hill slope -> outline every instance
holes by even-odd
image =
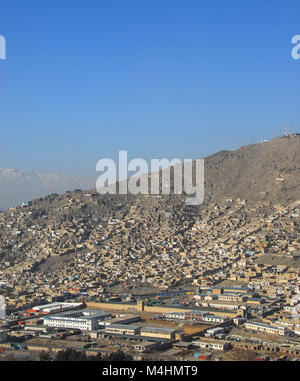
[[[248,146],[244,146],[235,151],[221,151],[205,159],[205,197],[211,196],[212,200],[217,200],[225,197],[230,198],[237,198],[238,197],[249,200],[258,200],[267,199],[274,202],[283,201],[287,202],[289,201],[300,200],[300,136],[276,138],[268,142]]]
[[[129,283],[143,285],[147,276],[155,287],[162,285],[166,288],[194,280],[185,271],[191,267],[197,269],[195,276],[202,276],[199,271],[219,259],[218,270],[223,271],[223,258],[220,253],[227,251],[232,254],[253,250],[261,252],[263,242],[268,242],[266,249],[269,254],[291,255],[299,252],[300,204],[299,184],[300,164],[300,136],[290,138],[277,138],[267,143],[247,146],[232,152],[222,151],[205,159],[205,203],[198,206],[187,206],[182,195],[143,196],[123,195],[99,195],[96,190],[68,192],[60,195],[53,194],[32,201],[25,207],[20,206],[0,214],[0,268],[3,272],[1,282],[14,289],[19,283],[49,285],[59,294],[70,286],[89,288],[91,284],[107,285],[108,279],[111,284]],[[235,202],[226,202],[231,197]]]

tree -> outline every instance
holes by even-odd
[[[39,356],[40,361],[48,361],[50,360],[50,356],[49,352],[43,351],[42,351]]]
[[[90,361],[103,361],[102,355],[100,352],[98,353],[94,356],[91,356],[87,357],[87,360]]]
[[[87,359],[85,352],[77,351],[71,348],[67,348],[66,350],[58,352],[55,358],[56,361],[86,361]]]
[[[104,356],[103,357],[101,353],[97,353],[96,355],[92,356],[86,356],[85,352],[83,351],[77,351],[71,348],[66,348],[68,349],[60,351],[56,354],[55,361],[132,361],[133,357],[130,355],[126,354],[122,351],[120,349],[116,352],[111,353]]]
[[[133,359],[134,358],[130,355],[126,354],[122,351],[120,349],[116,352],[113,352],[108,355],[104,356],[103,360],[106,361],[132,361]]]

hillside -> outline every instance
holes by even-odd
[[[282,201],[289,202],[300,199],[300,185],[299,181],[300,175],[300,136],[275,138],[265,143],[244,146],[235,151],[222,151],[205,158],[205,200],[209,199],[216,201],[226,198],[239,198],[250,200],[270,200],[274,202]],[[52,173],[41,174],[28,171],[20,171],[13,169],[0,169],[0,210],[4,210],[9,207],[21,204],[22,201],[26,201],[53,193],[63,193],[69,190],[79,189],[88,189],[93,187],[95,180]]]
[[[300,252],[300,210],[299,206],[300,136],[290,138],[278,138],[266,143],[242,147],[234,152],[222,151],[205,159],[205,203],[198,206],[187,206],[182,195],[143,196],[123,195],[99,195],[96,190],[67,192],[63,194],[53,194],[34,200],[24,207],[18,206],[0,214],[0,283],[13,288],[20,282],[29,286],[38,280],[40,286],[52,284],[58,294],[70,284],[74,287],[89,288],[89,284],[106,285],[108,281],[115,286],[124,283],[138,286],[169,287],[187,283],[213,271],[219,271],[221,279],[241,253],[253,251],[259,256],[265,254],[295,256]],[[233,258],[226,266],[229,256]]]
[[[226,197],[239,198],[250,200],[260,200],[267,199],[273,202],[288,202],[300,199],[300,136],[284,137],[272,139],[271,141],[242,147],[235,151],[221,151],[205,159],[205,195],[210,197],[214,200],[218,200]]]

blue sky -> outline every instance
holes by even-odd
[[[225,1],[177,0],[92,0],[80,1],[0,0],[0,33],[7,39],[7,60],[0,60],[0,167],[23,169],[44,172],[59,172],[96,177],[95,166],[100,158],[116,158],[119,150],[128,150],[130,158],[190,158],[203,157],[222,149],[236,149],[241,145],[278,136],[283,123],[292,124],[300,132],[300,62],[291,58],[291,38],[300,32],[300,0],[229,0]]]

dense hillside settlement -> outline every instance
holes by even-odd
[[[290,136],[246,147],[233,152],[223,151],[205,159],[205,199],[203,205],[187,207],[181,195],[100,195],[95,190],[85,191],[78,190],[60,194],[54,194],[27,202],[0,213],[0,291],[6,302],[6,318],[2,320],[0,335],[1,358],[19,358],[38,359],[41,353],[46,351],[50,357],[66,348],[83,349],[89,354],[110,353],[120,348],[137,359],[194,360],[209,360],[300,359],[300,156],[300,136]]]

